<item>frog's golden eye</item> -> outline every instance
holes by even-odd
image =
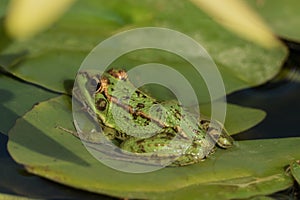
[[[92,86],[96,87],[99,82],[100,81],[96,78],[98,77],[92,77],[90,81],[91,85]]]
[[[96,77],[92,77],[90,81],[90,84],[93,89],[96,88],[95,90],[98,91],[98,89],[99,89],[101,84],[100,83],[99,79]]]

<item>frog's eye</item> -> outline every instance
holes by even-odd
[[[95,77],[93,77],[90,81],[91,86],[92,86],[96,87],[99,82],[99,80]]]
[[[100,87],[100,82],[98,78],[97,77],[93,77],[90,81],[90,85],[94,88],[96,88],[96,92]]]

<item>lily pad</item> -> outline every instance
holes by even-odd
[[[257,109],[247,107],[243,107],[232,104],[227,104],[227,110],[225,124],[224,124],[228,132],[232,135],[239,133],[248,129],[259,123],[266,117],[266,113],[264,111]],[[204,105],[200,105],[201,113],[207,116],[210,116],[210,104],[206,104]]]
[[[7,7],[8,7],[9,0],[1,0],[0,5],[0,18],[1,18],[5,15]]]
[[[264,18],[267,23],[273,30],[276,34],[283,38],[291,40],[300,41],[300,32],[299,28],[295,28],[300,26],[300,15],[299,10],[300,2],[296,0],[280,1],[282,0],[265,0],[261,1],[251,0],[247,0],[248,3]]]
[[[217,198],[223,195],[228,198],[245,198],[251,196],[269,194],[290,187],[293,183],[293,178],[285,174],[284,166],[300,157],[298,147],[300,143],[300,138],[292,138],[268,140],[240,141],[234,147],[227,150],[218,150],[203,162],[185,167],[168,167],[154,172],[141,174],[133,174],[117,171],[102,164],[88,153],[79,139],[67,132],[56,127],[60,126],[74,131],[71,112],[70,97],[60,96],[35,106],[32,110],[19,119],[9,134],[8,150],[14,159],[19,163],[24,165],[28,171],[43,177],[74,187],[98,193],[121,197],[156,199],[163,199],[185,197],[197,199],[206,197]],[[229,125],[235,130],[234,123]]]
[[[291,172],[293,176],[298,183],[299,185],[300,183],[300,161],[298,160],[296,161],[294,161],[291,165]]]
[[[188,35],[204,46],[217,64],[224,80],[227,93],[252,86],[261,84],[269,80],[277,74],[287,54],[287,52],[284,46],[276,49],[264,49],[249,42],[243,40],[234,35],[223,28],[200,10],[189,1],[163,0],[157,1],[147,0],[143,1],[123,0],[121,6],[118,1],[92,0],[85,1],[77,1],[74,5],[57,24],[44,33],[29,41],[25,42],[16,42],[3,52],[3,54],[13,54],[21,52],[25,50],[29,52],[25,60],[16,66],[7,69],[14,74],[23,79],[53,90],[61,92],[67,92],[64,87],[64,81],[74,79],[76,73],[81,63],[87,54],[100,42],[116,33],[134,28],[150,26],[159,27],[164,27],[176,30]],[[175,64],[180,67],[184,63],[173,57],[166,58],[156,54],[151,54],[148,56],[143,53],[128,55],[117,67],[127,66],[132,68],[135,62],[147,62],[155,60],[160,63]],[[196,91],[206,91],[205,85],[198,77],[191,81]],[[180,9],[181,14],[177,15]],[[183,65],[184,70],[188,70]]]
[[[35,176],[26,172],[23,166],[16,163],[9,155],[6,148],[7,146],[8,137],[0,132],[0,178],[0,199],[9,199],[6,194],[12,194],[19,196],[12,196],[18,199],[22,196],[24,197],[38,199],[81,199],[94,200],[99,198],[103,199],[112,200],[110,198],[96,194],[73,189],[63,185],[44,179],[38,176]],[[7,193],[3,194],[2,193]]]
[[[41,101],[44,101],[58,95],[44,90],[38,87],[16,80],[5,75],[0,73],[0,103],[1,101],[0,110],[0,120],[1,118],[0,127],[0,132],[6,134],[7,134],[9,130],[14,124],[16,119],[23,115],[32,108],[34,104],[36,104]]]
[[[0,200],[35,200],[32,198],[28,198],[15,195],[5,194],[1,194],[0,192]]]

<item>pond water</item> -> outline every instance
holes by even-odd
[[[253,128],[237,135],[234,138],[238,140],[259,139],[268,138],[293,137],[300,137],[300,46],[296,43],[285,41],[290,48],[290,54],[285,63],[281,72],[272,80],[261,86],[237,92],[228,96],[228,101],[232,103],[264,110],[267,114],[265,120]]]

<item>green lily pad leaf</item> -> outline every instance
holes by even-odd
[[[225,124],[224,124],[227,130],[231,135],[239,133],[248,129],[252,127],[260,122],[266,117],[266,113],[264,111],[257,109],[246,107],[242,107],[237,105],[231,104],[227,104],[227,110]],[[205,105],[200,105],[200,110],[201,114],[203,114],[207,116],[210,116],[210,110],[211,104],[203,104]]]
[[[6,13],[7,7],[8,9],[9,0],[1,0],[0,3],[0,52],[4,49],[10,44],[11,40],[7,35],[5,30],[4,23],[4,17]],[[1,63],[0,65],[1,67]]]
[[[5,55],[0,55],[0,69],[2,69],[2,70],[7,72],[7,68],[8,68],[22,61],[24,57],[27,53],[25,52],[18,52],[20,53]]]
[[[246,200],[274,200],[276,199],[271,197],[265,196],[254,196],[256,197],[252,197]]]
[[[300,161],[298,160],[296,161],[294,161],[291,165],[291,172],[293,176],[298,183],[299,185],[300,183]]]
[[[26,54],[26,51],[21,51],[23,52],[17,52],[9,54],[0,54],[0,70],[4,70],[7,71],[6,69],[16,64],[22,60]],[[1,18],[1,9],[0,11],[0,52],[5,49],[8,45],[10,45],[12,41],[8,36],[6,33],[5,29],[4,24],[5,23],[4,18]],[[3,3],[1,0],[0,5],[0,9],[1,7],[1,3]]]
[[[42,89],[35,86],[18,81],[6,76],[0,72],[0,103],[1,101],[0,110],[0,120],[1,118],[0,127],[0,132],[6,134],[7,134],[9,130],[14,124],[16,119],[23,115],[33,107],[33,105],[41,101],[44,101],[53,97],[57,96],[57,95],[46,91]]]
[[[6,194],[4,194],[0,193],[0,200],[35,200],[32,198],[28,198],[14,195]]]
[[[258,195],[267,194],[290,187],[293,183],[293,179],[285,174],[284,166],[300,156],[298,149],[300,138],[245,141],[238,142],[234,147],[226,150],[219,149],[203,162],[185,167],[168,167],[154,172],[142,174],[133,174],[117,171],[102,164],[88,153],[79,139],[57,127],[61,126],[74,132],[71,112],[70,97],[61,96],[36,105],[32,110],[19,119],[9,133],[8,149],[13,158],[19,163],[24,165],[29,172],[73,187],[104,194],[121,197],[155,199],[162,199],[171,197],[175,194],[181,197],[187,195],[192,199],[209,196],[216,198],[224,194],[232,198],[243,198]],[[233,123],[231,129],[235,129]]]
[[[11,42],[11,39],[7,36],[4,26],[4,18],[2,18],[1,14],[1,10],[0,11],[0,52],[4,50]],[[0,4],[0,10],[1,8],[1,6]],[[0,3],[1,4],[1,1]]]
[[[300,41],[300,32],[299,28],[294,28],[300,26],[300,15],[299,10],[300,2],[297,0],[290,0],[286,1],[276,0],[267,0],[261,1],[251,0],[247,0],[248,3],[264,18],[268,25],[272,28],[275,33],[281,37],[291,40]]]
[[[47,31],[33,39],[26,42],[16,42],[7,49],[4,53],[11,54],[25,50],[29,52],[26,60],[13,67],[9,68],[12,73],[21,78],[59,92],[66,92],[63,82],[74,79],[81,63],[90,51],[100,42],[116,33],[134,28],[150,26],[155,27],[165,27],[179,31],[191,37],[205,47],[216,63],[223,78],[227,93],[241,89],[264,83],[272,78],[279,70],[287,54],[287,52],[284,46],[274,49],[264,49],[239,38],[226,30],[201,11],[189,1],[163,0],[156,1],[148,0],[143,1],[127,0],[122,1],[122,6],[120,6],[118,1],[92,0],[85,1],[77,1],[58,23]],[[129,55],[125,58],[115,62],[119,64],[114,67],[121,67],[126,66],[133,67],[136,62],[140,63],[152,61],[156,61],[159,63],[166,63],[172,66],[174,64],[176,69],[180,67],[185,70],[185,63],[173,57],[164,57],[159,53],[147,55],[143,52]],[[197,77],[191,80],[192,84],[196,91],[206,91],[205,83]],[[180,9],[181,14],[177,15]],[[193,73],[187,70],[187,73]]]
[[[274,192],[282,189],[286,189],[290,185],[292,185],[292,179],[283,173],[278,173],[267,176],[259,177],[255,177],[251,176],[234,179],[224,180],[204,184],[194,185],[193,186],[177,190],[173,192],[168,192],[164,194],[162,199],[237,199],[235,198],[242,199],[247,198],[253,196],[253,194],[257,194],[257,190],[263,191],[259,194],[270,194]],[[265,199],[261,197],[257,199]]]
[[[0,132],[0,178],[0,187],[2,192],[4,191],[10,193],[21,196],[32,197],[42,199],[88,199],[90,200],[98,198],[105,199],[110,199],[103,196],[77,190],[72,190],[65,186],[49,181],[38,176],[34,176],[28,173],[24,170],[23,166],[16,164],[9,156],[4,154],[8,153],[6,151],[2,156],[4,150],[6,147],[6,143],[2,143],[3,141],[3,137]],[[8,199],[9,198],[4,195],[4,199]],[[2,194],[0,194],[0,199],[3,198]]]
[[[1,18],[5,15],[7,7],[8,7],[9,0],[1,0],[0,3],[0,18]]]

